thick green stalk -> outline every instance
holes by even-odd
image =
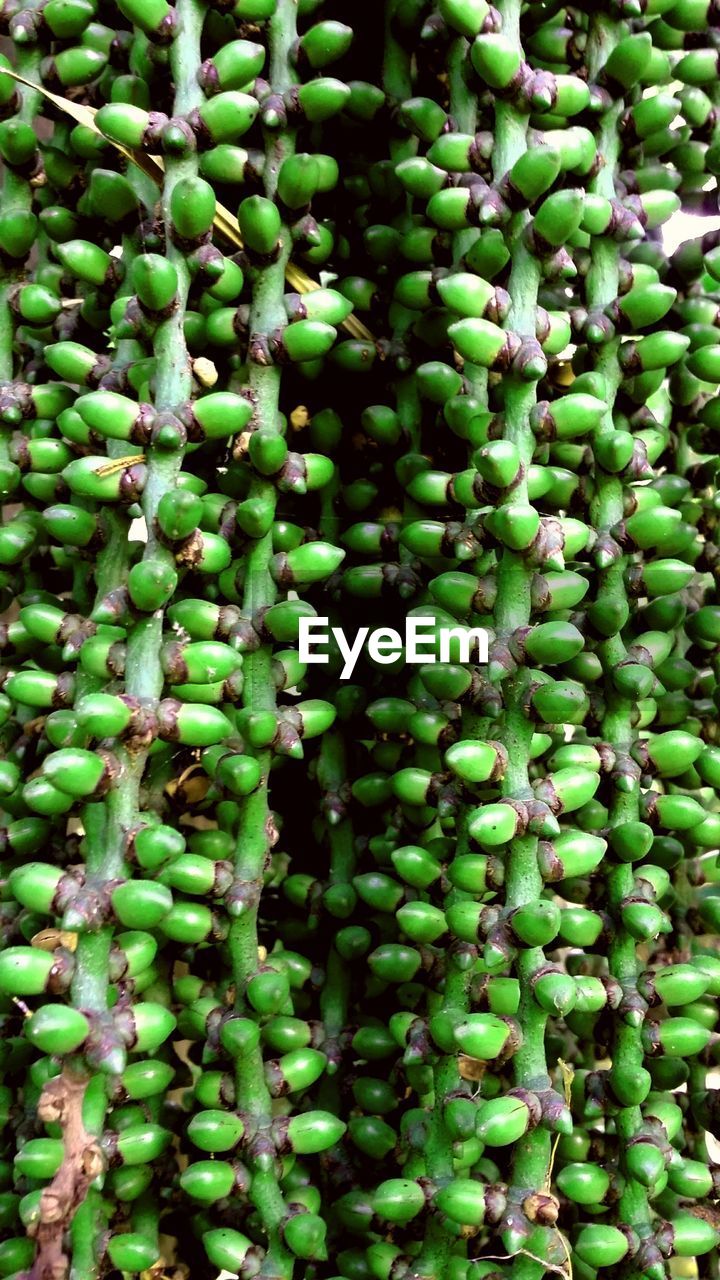
[[[447,1129],[444,1111],[445,1098],[462,1086],[457,1053],[438,1055],[433,1068],[434,1101],[425,1152],[426,1174],[441,1185],[453,1178],[453,1138]],[[466,83],[464,74],[470,46],[465,38],[458,38],[453,41],[448,54],[448,79],[450,90],[450,111],[459,132],[474,134],[477,127],[477,99]],[[424,1244],[417,1265],[418,1275],[431,1277],[443,1275],[456,1241],[447,1231],[439,1214],[428,1218]],[[442,996],[443,1009],[449,1011],[470,1013],[469,988],[470,968],[460,963],[449,951],[446,956],[446,974]],[[473,394],[485,401],[487,393],[487,372],[466,362],[463,371]],[[452,239],[456,265],[477,234],[471,230],[457,232]],[[477,716],[465,709],[463,717],[463,737],[481,736]],[[460,822],[455,855],[466,854],[470,849],[465,822]],[[445,900],[445,907],[470,896],[451,888]]]
[[[156,410],[177,410],[188,399],[191,388],[191,373],[183,326],[190,274],[185,256],[172,240],[169,204],[172,190],[179,180],[197,173],[197,155],[193,153],[185,157],[166,159],[162,204],[166,227],[166,256],[175,266],[178,278],[177,304],[170,317],[159,326],[155,338],[156,378]],[[187,113],[201,102],[203,95],[196,79],[196,70],[201,61],[200,42],[205,10],[198,0],[179,0],[177,11],[179,23],[177,35],[171,47],[170,61],[175,88],[174,112],[179,115]],[[134,625],[128,637],[125,690],[129,694],[156,704],[161,695],[164,678],[160,663],[163,615],[161,610]],[[136,820],[139,803],[139,790],[146,759],[146,751],[129,752],[122,750],[123,778],[108,800],[109,822],[107,854],[114,867],[107,874],[120,874],[126,832]],[[160,499],[174,488],[183,460],[182,451],[168,452],[150,446],[147,457],[148,476],[142,502],[147,534],[144,559],[172,560],[172,553],[158,541],[155,525],[155,518]]]
[[[121,777],[105,803],[86,806],[86,862],[88,874],[103,880],[124,876],[126,836],[137,822],[140,805],[140,787],[147,757],[146,750],[130,751],[118,743],[116,751],[122,767]],[[188,397],[191,386],[189,361],[183,333],[183,321],[190,278],[185,258],[170,237],[169,199],[173,186],[180,178],[197,171],[197,160],[194,154],[187,158],[167,161],[162,201],[167,226],[166,255],[175,264],[179,282],[177,308],[156,334],[156,409],[177,409]],[[160,663],[163,617],[162,610],[136,623],[128,637],[125,693],[155,704],[161,696],[164,679]],[[203,97],[194,75],[201,60],[199,48],[205,9],[195,0],[178,0],[179,32],[171,50],[171,64],[175,86],[175,113],[188,112]],[[107,1009],[112,930],[110,926],[80,938],[72,998],[78,1006],[102,1012]],[[171,555],[155,538],[155,516],[161,496],[173,488],[182,463],[182,453],[164,453],[151,447],[148,451],[148,483],[142,499],[147,532],[145,558],[159,558]],[[127,522],[112,515],[109,522],[109,543],[102,555],[97,584],[99,597],[124,580],[127,570]],[[101,1227],[98,1205],[88,1202],[83,1214],[84,1230],[76,1232],[77,1247],[70,1280],[88,1280],[90,1262],[98,1252],[97,1235]],[[112,443],[107,452],[117,457],[118,446]]]
[[[262,779],[259,787],[241,802],[235,869],[238,880],[253,886],[252,901],[231,927],[229,942],[238,1011],[243,1009],[245,985],[258,966],[258,912],[264,867],[272,844],[272,821],[268,793],[271,751],[260,753]],[[273,1277],[290,1277],[294,1262],[280,1237],[280,1225],[287,1212],[274,1170],[257,1160],[249,1193],[267,1234],[267,1257],[265,1267]],[[250,333],[264,338],[285,325],[286,319],[283,304],[285,272],[291,249],[290,229],[283,225],[277,258],[255,271],[250,318]],[[295,83],[290,54],[295,36],[296,7],[291,0],[280,0],[268,27],[270,60],[269,79],[273,92],[282,94]],[[255,407],[254,427],[269,431],[278,431],[281,370],[278,364],[263,364],[249,359],[248,384]],[[269,567],[272,552],[272,531],[253,543],[247,555],[246,585],[243,606],[248,616],[275,601],[276,591]],[[267,1123],[273,1105],[263,1076],[262,1053],[259,1049],[238,1059],[235,1070],[237,1104]],[[244,707],[257,711],[274,711],[276,704],[272,670],[272,644],[265,644],[245,659]],[[294,150],[293,130],[266,133],[265,196],[274,199],[280,165]],[[273,483],[259,477],[254,479],[248,496],[275,503],[276,493]]]
[[[513,1060],[516,1085],[535,1090],[550,1088],[544,1041],[547,1016],[533,997],[531,979],[545,959],[541,948],[521,949],[516,964],[521,994],[518,1016],[523,1042]],[[523,670],[503,683],[504,717],[499,735],[508,752],[508,766],[503,782],[503,794],[519,801],[531,796],[528,763],[533,727],[525,711],[527,676]],[[540,263],[529,251],[522,237],[529,215],[520,212],[510,225],[511,271],[508,286],[512,306],[505,327],[523,338],[534,338],[540,276]],[[530,586],[533,572],[521,555],[504,548],[498,568],[495,625],[498,637],[507,641],[517,629],[528,625],[531,613]],[[536,400],[536,386],[510,371],[504,379],[504,435],[517,446],[522,464],[522,477],[508,501],[527,503],[527,474],[535,448],[535,440],[528,416]],[[505,907],[508,911],[539,898],[544,887],[537,861],[537,838],[525,835],[512,840],[506,860]],[[514,1150],[512,1185],[523,1192],[538,1191],[546,1186],[550,1167],[551,1141],[549,1131],[541,1124],[521,1138]],[[526,149],[527,117],[510,102],[496,103],[494,174],[499,181]],[[520,2],[507,0],[500,5],[503,34],[522,50],[520,35]],[[545,1270],[543,1264],[520,1252],[513,1263],[513,1280],[539,1280]],[[531,1236],[526,1247],[535,1254],[544,1247]]]
[[[616,927],[609,954],[610,972],[626,989],[634,987],[639,969],[635,940],[619,921],[619,904],[633,890],[634,876],[631,864],[612,865],[607,877],[608,907],[615,917]],[[627,754],[633,742],[633,701],[619,694],[612,685],[612,672],[626,655],[626,646],[620,632],[598,645],[598,653],[608,677],[602,736],[619,753]],[[586,284],[587,310],[604,308],[617,297],[620,253],[615,241],[594,236],[591,249],[591,265]],[[619,122],[625,106],[621,98],[603,116],[598,139],[598,150],[604,161],[592,183],[594,193],[615,199],[615,176],[620,156]],[[599,467],[596,473],[596,492],[591,507],[591,520],[598,533],[606,532],[623,517],[623,482],[618,476],[606,474]],[[618,361],[620,342],[617,338],[601,346],[595,368],[604,380],[607,410],[598,429],[598,437],[614,432],[613,405],[623,376]],[[617,1074],[633,1075],[644,1063],[640,1028],[617,1022],[612,1064]],[[601,14],[591,22],[588,46],[588,70],[595,76],[619,38],[617,25]],[[600,573],[597,600],[599,606],[606,604],[611,612],[626,606],[627,599],[624,580],[625,560],[623,556]],[[650,1221],[646,1189],[625,1171],[625,1187],[620,1203],[621,1220],[632,1223],[637,1228]],[[639,820],[639,782],[627,791],[614,790],[609,808],[611,828]],[[621,1156],[628,1139],[637,1131],[642,1119],[639,1107],[622,1107],[616,1121]]]

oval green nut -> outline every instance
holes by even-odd
[[[599,1223],[582,1226],[574,1242],[574,1250],[580,1260],[593,1267],[607,1267],[617,1265],[628,1252],[629,1244],[625,1234],[608,1224]]]
[[[301,1114],[297,1114],[290,1119],[287,1126],[287,1141],[292,1151],[299,1155],[310,1155],[324,1151],[335,1145],[343,1135],[347,1126],[342,1120],[328,1112],[320,1110],[312,1110]]]
[[[425,1207],[425,1196],[419,1183],[406,1179],[396,1178],[379,1183],[372,1196],[372,1209],[378,1217],[397,1225],[403,1225],[416,1217]]]
[[[83,1013],[68,1006],[57,1004],[46,1004],[39,1009],[26,1021],[24,1029],[26,1037],[42,1052],[57,1055],[72,1053],[78,1049],[87,1038],[90,1030],[89,1022]]]
[[[518,1141],[528,1130],[531,1120],[531,1114],[528,1106],[522,1099],[509,1096],[495,1098],[482,1103],[477,1111],[476,1134],[486,1146],[509,1146]]]

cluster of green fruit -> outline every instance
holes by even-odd
[[[720,35],[715,0],[614,0],[578,8],[547,0],[370,0],[365,8],[324,0],[3,0],[0,69],[0,650],[0,1229],[0,1277],[28,1280],[237,1275],[244,1280],[596,1280],[666,1280],[695,1257],[698,1276],[717,1277],[720,1261],[720,1171],[707,1144],[720,1119],[717,1018],[720,989],[720,544],[714,434],[720,422],[720,232],[664,249],[661,227],[679,210],[716,210],[720,152]],[[324,665],[308,663],[299,635],[312,618],[351,637],[358,625],[404,631],[408,618],[429,618],[428,660],[418,666],[374,649],[346,680],[336,635]],[[485,627],[488,663],[464,661],[447,631]]]

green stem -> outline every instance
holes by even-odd
[[[138,822],[141,784],[147,758],[147,750],[130,751],[120,743],[115,750],[121,765],[121,777],[104,804],[85,806],[87,873],[102,881],[126,876],[125,851],[128,834]],[[169,199],[173,187],[180,178],[198,171],[195,153],[187,157],[167,160],[162,200],[166,226],[166,255],[175,265],[179,280],[177,306],[171,317],[158,328],[155,344],[157,410],[176,409],[189,397],[191,389],[190,365],[182,327],[191,275],[184,254],[174,245],[170,233]],[[160,659],[164,613],[160,611],[137,622],[128,635],[125,692],[155,705],[162,694],[164,679]],[[196,0],[178,0],[179,31],[171,49],[170,59],[175,88],[174,112],[184,114],[203,99],[194,74],[201,61],[200,42],[205,10]],[[112,937],[111,925],[80,938],[72,1000],[81,1007],[103,1011],[107,1009],[109,960]],[[142,502],[147,531],[144,558],[169,558],[172,554],[157,541],[154,519],[161,496],[174,488],[183,460],[182,452],[169,453],[148,448],[148,479]],[[103,553],[97,584],[99,596],[123,580],[127,567],[127,524],[119,517],[109,517],[109,544]],[[93,1231],[92,1255],[98,1252],[99,1206],[87,1201],[82,1222]],[[88,1280],[88,1249],[83,1244],[73,1263],[70,1280]],[[107,450],[113,457],[114,446]]]
[[[545,959],[541,947],[520,950],[516,964],[521,994],[518,1016],[523,1042],[512,1062],[516,1084],[534,1090],[550,1088],[544,1044],[547,1016],[533,997],[531,979]],[[533,726],[525,711],[527,675],[522,671],[503,683],[504,716],[500,736],[508,752],[509,763],[503,782],[503,794],[519,801],[531,796],[528,766]],[[524,212],[517,215],[510,226],[511,268],[508,289],[512,304],[506,327],[523,338],[534,338],[541,266],[525,245],[523,233],[530,216]],[[521,555],[504,548],[498,568],[495,619],[497,635],[506,640],[519,628],[530,624],[532,570]],[[511,372],[504,379],[504,436],[517,446],[522,464],[522,477],[508,501],[527,503],[527,475],[536,444],[529,417],[536,398],[536,386]],[[506,861],[505,908],[509,911],[542,896],[543,884],[537,861],[537,838],[525,835],[512,840]],[[551,1139],[549,1131],[541,1124],[515,1144],[511,1183],[518,1192],[538,1191],[547,1185],[550,1167]],[[527,148],[527,118],[510,101],[496,103],[494,167],[495,180],[502,178]],[[522,55],[519,0],[508,0],[500,5],[503,35],[516,44]],[[513,1280],[539,1280],[545,1273],[544,1265],[523,1253],[516,1255],[512,1269]],[[542,1256],[547,1245],[538,1228],[525,1244],[529,1251]]]
[[[425,1153],[426,1174],[441,1185],[453,1178],[453,1138],[447,1129],[444,1113],[444,1099],[464,1085],[458,1067],[458,1057],[455,1053],[438,1055],[433,1067],[433,1104]],[[463,38],[456,38],[451,44],[447,59],[450,94],[450,112],[459,132],[474,134],[477,127],[477,99],[466,83],[465,74],[470,44]],[[439,1215],[433,1215],[428,1219],[423,1247],[417,1263],[418,1274],[430,1277],[444,1275],[457,1241],[447,1232]],[[442,1008],[447,1011],[470,1013],[469,984],[470,972],[447,953],[447,972],[442,993]],[[463,372],[470,385],[470,392],[485,402],[487,397],[487,372],[479,367],[466,363]],[[457,264],[475,239],[476,231],[458,231],[453,237],[453,258]],[[479,733],[478,717],[466,709],[463,713],[463,737],[471,738]],[[461,822],[455,850],[456,857],[470,851],[465,824]],[[445,899],[445,909],[469,895],[451,888]]]
[[[231,926],[229,943],[238,1010],[243,1010],[245,985],[258,966],[258,911],[263,872],[271,846],[271,818],[268,789],[272,752],[264,751],[259,755],[263,778],[257,790],[241,802],[235,868],[237,878],[254,886],[253,904]],[[267,1235],[267,1257],[263,1268],[274,1277],[291,1277],[294,1260],[282,1242],[280,1226],[287,1212],[274,1170],[257,1163],[253,1173],[250,1196]],[[286,323],[283,304],[285,272],[291,249],[290,229],[283,225],[278,255],[272,263],[255,271],[249,328],[252,335],[267,336]],[[295,36],[296,7],[292,0],[280,0],[269,24],[270,80],[273,92],[282,94],[296,82],[290,57]],[[248,617],[275,600],[276,591],[269,567],[272,554],[272,531],[254,542],[249,551],[243,607]],[[281,372],[279,365],[249,362],[248,382],[255,408],[254,421],[257,429],[278,431]],[[267,1124],[271,1116],[272,1101],[264,1079],[261,1049],[237,1060],[235,1074],[237,1104]],[[272,646],[266,643],[245,659],[244,707],[255,711],[275,711],[276,703],[272,671]],[[275,196],[279,166],[294,150],[294,131],[266,133],[265,195],[271,199]],[[258,477],[253,480],[249,495],[276,504],[276,490],[271,482]]]
[[[170,317],[159,326],[155,336],[156,382],[156,409],[176,410],[190,397],[191,373],[183,326],[191,275],[185,256],[172,240],[169,201],[174,185],[181,179],[197,173],[198,159],[194,152],[186,156],[166,159],[162,198],[166,229],[166,255],[176,268],[178,280],[177,304]],[[196,79],[196,70],[202,60],[200,45],[205,9],[197,0],[179,0],[177,7],[179,26],[169,57],[175,88],[174,113],[183,115],[203,101],[203,95]],[[128,636],[125,692],[152,704],[160,699],[164,681],[160,658],[164,614],[160,611],[138,622]],[[127,831],[137,819],[140,785],[148,752],[120,750],[123,778],[108,799],[109,822],[107,848],[109,874],[122,874],[124,845]],[[172,559],[172,554],[157,538],[155,517],[162,495],[174,489],[183,461],[182,451],[168,452],[149,447],[147,458],[147,481],[142,501],[147,533],[144,559]]]
[[[639,969],[635,941],[619,921],[619,904],[633,890],[634,874],[630,864],[612,866],[607,878],[608,908],[615,914],[616,930],[609,951],[609,971],[627,989],[635,986]],[[599,645],[597,650],[609,679],[602,737],[619,752],[627,754],[634,740],[632,701],[619,695],[611,685],[612,671],[627,653],[621,632]],[[591,248],[591,266],[586,283],[587,309],[602,309],[617,297],[620,253],[614,241],[594,236]],[[604,161],[591,185],[592,192],[615,199],[615,176],[620,158],[619,123],[625,107],[622,98],[604,114],[598,136],[598,150]],[[622,479],[598,469],[596,473],[596,491],[590,510],[592,524],[600,533],[608,531],[624,515]],[[601,347],[594,367],[604,380],[607,410],[597,431],[598,437],[614,432],[613,406],[623,376],[618,363],[619,339],[614,339]],[[612,1057],[614,1070],[631,1078],[643,1064],[641,1029],[621,1023],[617,1027]],[[587,54],[590,73],[595,76],[620,38],[623,30],[602,14],[591,20]],[[601,573],[597,596],[598,606],[607,605],[611,614],[627,605],[624,580],[625,560],[623,556]],[[625,1187],[619,1204],[620,1218],[640,1229],[649,1222],[649,1207],[645,1188],[625,1171]],[[639,820],[639,783],[628,792],[614,790],[609,807],[611,828]],[[620,1154],[642,1122],[640,1107],[621,1107],[616,1122]]]

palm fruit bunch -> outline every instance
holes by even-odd
[[[717,1279],[720,1254],[719,1088],[720,900],[720,447],[720,234],[717,215],[720,166],[720,16],[715,0],[605,0],[582,6],[546,0],[370,0],[365,7],[327,0],[2,0],[0,7],[0,1026],[0,1276],[18,1280],[217,1280],[544,1280]],[[485,635],[487,653],[463,647],[467,628]]]

